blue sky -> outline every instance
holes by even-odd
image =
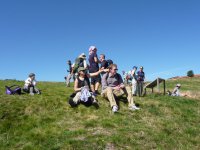
[[[63,81],[63,77],[67,74],[66,69],[66,61],[69,59],[74,61],[77,56],[83,52],[88,55],[88,49],[90,45],[95,45],[98,49],[98,55],[102,53],[106,54],[107,59],[112,59],[118,66],[120,74],[122,70],[130,70],[134,65],[138,66],[143,65],[147,80],[152,80],[157,77],[167,78],[180,75],[186,75],[187,71],[192,69],[195,73],[200,73],[200,62],[198,58],[200,53],[200,0],[56,0],[28,0],[8,0],[6,1],[0,1],[0,71],[0,79],[15,79],[24,80],[30,72],[36,73],[36,78],[41,81]]]

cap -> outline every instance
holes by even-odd
[[[93,51],[98,49],[94,46],[90,46],[89,49],[89,51]]]
[[[180,87],[181,87],[181,84],[178,84],[175,86]]]
[[[87,70],[83,67],[79,67],[78,70],[78,72]]]
[[[143,69],[143,66],[141,66],[140,69]]]
[[[87,56],[83,53],[78,57],[81,58],[85,59],[86,57]]]
[[[36,75],[34,73],[31,73],[30,72],[29,77],[32,77]]]
[[[137,66],[133,66],[133,70],[135,67],[137,70]]]

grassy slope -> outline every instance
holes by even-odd
[[[181,90],[183,92],[192,96],[193,97],[200,99],[200,78],[198,77],[194,77],[192,78],[187,78],[183,79],[171,80],[167,82],[167,84],[172,91],[173,88],[172,87],[178,83],[180,83],[182,85]]]
[[[197,99],[192,99],[176,97],[171,97],[159,95],[148,95],[143,98],[135,97],[135,102],[140,105],[141,110],[132,112],[127,109],[127,105],[120,101],[120,110],[118,114],[112,115],[109,104],[105,99],[98,97],[100,105],[100,109],[96,110],[93,106],[87,108],[87,107],[81,105],[77,108],[71,109],[67,103],[67,99],[72,92],[72,88],[66,88],[64,83],[51,83],[47,82],[39,83],[38,87],[42,90],[42,95],[28,96],[30,95],[12,96],[8,96],[4,94],[5,89],[4,85],[18,84],[23,86],[23,82],[11,81],[0,81],[0,149],[43,149],[117,149],[200,149],[200,135],[199,137],[200,129],[200,101]],[[181,80],[180,83],[184,85],[183,90],[191,89],[193,91],[200,88],[194,82],[200,82],[199,78],[190,80]],[[178,81],[167,81],[168,88],[172,88]]]

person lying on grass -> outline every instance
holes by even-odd
[[[94,105],[97,109],[99,106],[97,100],[96,101],[95,96],[91,91],[89,78],[95,76],[99,75],[102,71],[104,71],[105,70],[101,69],[98,71],[94,73],[87,73],[87,70],[85,68],[81,67],[79,67],[78,70],[78,75],[76,79],[75,78],[74,89],[75,93],[75,97],[74,98],[69,100],[69,104],[73,107],[77,106],[78,104],[82,103],[87,106]]]

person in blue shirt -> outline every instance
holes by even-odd
[[[137,76],[138,90],[138,95],[141,96],[142,96],[143,92],[143,87],[145,76],[145,74],[143,70],[143,67],[141,66],[139,71],[137,72]]]
[[[94,73],[98,71],[99,71],[99,64],[97,64],[101,61],[98,60],[97,52],[97,48],[94,46],[90,46],[89,51],[89,60],[88,58],[89,64],[89,73]],[[91,89],[93,93],[98,94],[99,94],[98,89],[100,85],[101,81],[101,77],[100,75],[96,75],[98,76],[91,77]]]

